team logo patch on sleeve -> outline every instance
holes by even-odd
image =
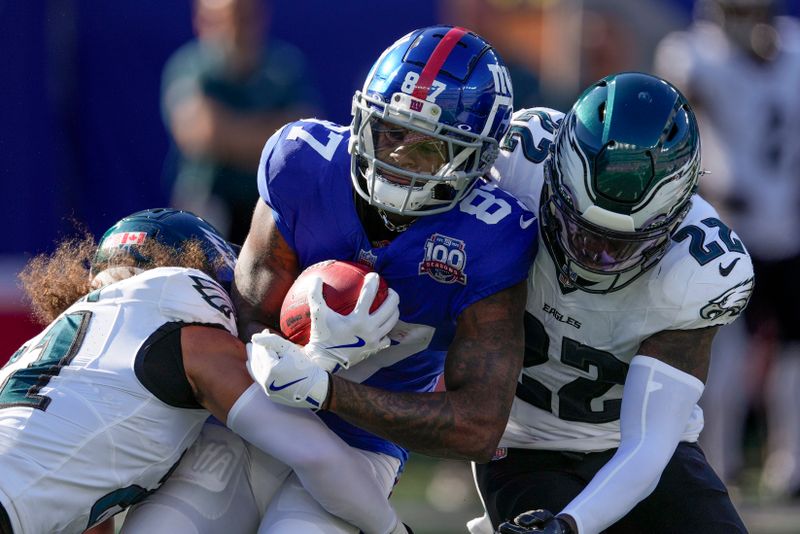
[[[703,319],[712,320],[717,319],[725,315],[733,317],[739,315],[745,308],[751,296],[754,284],[754,279],[752,277],[731,288],[719,296],[713,299],[700,310],[700,314]]]
[[[465,243],[461,240],[456,239],[436,233],[432,235],[425,243],[425,258],[419,265],[419,275],[427,274],[438,282],[449,284],[455,283],[466,284],[467,276],[464,271],[466,260]]]

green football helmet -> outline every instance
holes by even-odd
[[[601,79],[583,93],[562,121],[545,164],[545,179],[540,206],[540,221],[546,247],[560,270],[559,277],[562,286],[594,293],[605,293],[625,287],[658,262],[665,253],[672,233],[689,210],[700,173],[700,141],[696,119],[685,98],[674,86],[659,77],[641,73],[621,73]]]
[[[123,218],[106,231],[99,242],[91,267],[93,285],[103,285],[115,280],[114,276],[121,276],[113,271],[120,268],[123,278],[149,268],[151,259],[141,253],[141,246],[150,241],[154,241],[171,249],[179,250],[190,241],[197,241],[203,252],[211,275],[229,291],[232,282],[235,265],[238,253],[236,246],[228,243],[220,233],[210,223],[190,212],[169,208],[158,208],[140,211]],[[121,253],[132,258],[135,262],[132,267],[114,267],[114,257]]]

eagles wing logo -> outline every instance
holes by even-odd
[[[746,306],[752,293],[754,285],[754,278],[751,277],[728,290],[719,296],[713,299],[700,310],[700,314],[703,319],[714,320],[726,315],[733,317],[739,315]]]
[[[225,315],[226,318],[230,318],[233,312],[229,299],[225,291],[222,287],[206,278],[192,275],[188,276],[195,282],[192,286],[210,306],[218,310]]]

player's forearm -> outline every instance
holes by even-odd
[[[277,228],[270,209],[264,201],[259,199],[256,204],[249,234],[240,252],[236,267],[232,295],[237,314],[240,338],[245,341],[249,341],[251,335],[262,330],[266,327],[278,331],[280,309],[283,299],[298,273],[298,261],[296,255],[283,238]]]
[[[702,393],[703,385],[697,378],[648,356],[637,355],[631,362],[623,392],[620,422],[621,430],[621,443],[616,453],[576,498],[566,506],[563,513],[572,517],[577,525],[579,534],[590,534],[600,532],[621,518],[654,490],[663,471],[672,457],[697,401]]]
[[[489,460],[502,434],[506,418],[499,420],[485,415],[494,412],[491,408],[487,409],[484,398],[461,392],[421,393],[402,393],[383,390],[357,384],[333,375],[328,409],[353,424],[387,439],[413,451],[431,456],[484,462]]]
[[[264,281],[259,279],[262,275],[254,268],[248,276],[240,276],[246,266],[238,264],[234,289],[232,293],[233,301],[237,311],[237,323],[239,330],[239,338],[246,342],[253,334],[262,331],[265,327],[279,332],[279,318],[275,310],[277,306],[278,310],[280,305],[276,303],[277,299],[266,299],[269,290],[271,286]]]
[[[391,531],[398,524],[398,519],[388,500],[385,489],[381,487],[368,462],[357,452],[339,438],[309,411],[289,408],[270,401],[258,385],[247,389],[235,402],[226,417],[229,428],[255,446],[293,469],[304,487],[316,501],[329,512],[353,524],[367,534],[383,534]]]
[[[248,314],[246,315],[240,315],[238,323],[239,337],[243,342],[248,342],[254,334],[266,331],[267,330],[274,333],[280,334],[280,330],[277,325],[271,324],[273,321],[264,321],[260,315],[252,314]]]

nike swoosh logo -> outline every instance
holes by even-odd
[[[338,345],[339,346],[326,347],[326,349],[350,348],[356,348],[361,347],[365,345],[365,340],[357,336],[356,337],[356,342],[350,344]]]
[[[538,219],[534,216],[527,220],[525,220],[523,216],[520,216],[520,221],[519,221],[521,229],[526,229]]]
[[[279,391],[284,389],[301,381],[306,379],[308,377],[303,377],[294,381],[278,386],[276,386],[274,380],[269,386],[269,390],[272,391]]]
[[[719,272],[721,276],[725,277],[729,275],[733,269],[735,265],[741,258],[736,258],[726,267],[723,268],[722,263],[719,264]]]

